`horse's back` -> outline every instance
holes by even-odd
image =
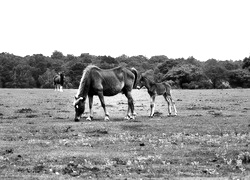
[[[91,69],[91,84],[93,92],[95,95],[99,90],[103,91],[104,96],[112,96],[124,91],[128,89],[128,88],[132,90],[134,79],[133,73],[127,69],[123,67],[118,67],[111,69],[107,69],[105,70],[97,67]]]
[[[164,95],[162,94],[170,95],[170,91],[171,87],[168,83],[164,82],[160,83],[155,83],[155,91],[157,95]]]

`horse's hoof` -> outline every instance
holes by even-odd
[[[128,119],[131,120],[135,120],[135,116],[132,116]]]
[[[124,120],[130,120],[130,118],[131,117],[128,116],[124,117]]]
[[[104,119],[104,121],[109,121],[110,120],[109,117],[106,116]]]
[[[87,117],[86,120],[88,121],[92,121],[93,119],[93,117]]]

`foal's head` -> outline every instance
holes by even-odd
[[[75,111],[75,121],[79,121],[82,114],[84,113],[85,109],[85,100],[87,100],[82,97],[75,97],[73,105],[74,105]]]
[[[147,78],[145,76],[141,75],[141,77],[139,79],[138,86],[137,84],[137,89],[141,89],[143,86],[147,86],[146,85]]]

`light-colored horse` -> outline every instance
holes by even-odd
[[[112,69],[104,70],[98,67],[93,65],[88,65],[85,69],[82,76],[78,90],[74,100],[75,114],[75,121],[80,121],[80,116],[84,113],[85,109],[85,102],[88,95],[89,101],[89,107],[90,111],[89,116],[87,120],[93,120],[93,113],[92,109],[93,101],[93,96],[96,95],[99,97],[102,106],[104,110],[105,116],[104,120],[109,120],[109,113],[107,112],[104,100],[104,96],[113,96],[121,92],[127,97],[128,101],[128,109],[126,119],[135,119],[134,105],[133,100],[131,93],[132,89],[136,87],[137,75],[137,71],[135,68],[129,69],[122,67],[117,67]],[[130,113],[131,110],[131,115]]]
[[[174,111],[173,115],[176,116],[177,114],[175,103],[172,98],[171,95],[170,91],[171,87],[168,83],[164,82],[160,83],[157,83],[152,80],[148,77],[146,75],[142,74],[139,80],[138,87],[136,88],[140,89],[144,86],[146,87],[150,96],[150,115],[148,116],[152,117],[154,116],[155,106],[155,99],[157,95],[163,95],[168,104],[168,111],[169,115],[172,115],[171,109],[171,105],[173,107]]]

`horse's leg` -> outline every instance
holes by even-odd
[[[171,96],[171,101],[174,111],[174,116],[177,116],[177,110],[175,104],[175,102],[172,98]]]
[[[89,117],[88,117],[85,119],[89,121],[93,120],[93,108],[92,110],[93,102],[93,96],[91,95],[88,96],[89,100],[89,108],[90,112],[89,113]]]
[[[153,117],[155,109],[155,99],[156,95],[152,95],[151,97],[150,95],[150,117]]]
[[[59,84],[60,92],[63,92],[63,87],[64,86],[60,85]]]
[[[169,96],[165,94],[163,94],[164,97],[167,102],[168,106],[168,112],[169,114],[167,115],[171,115],[171,96]]]
[[[175,103],[172,98],[171,96],[165,94],[163,95],[168,104],[168,111],[170,116],[171,114],[171,106],[173,106],[174,112],[175,117],[177,115],[177,111],[176,108]]]
[[[164,98],[168,101],[169,107],[169,115],[171,115],[171,109],[170,102],[174,110],[174,114],[172,115],[177,116],[177,112],[175,104],[175,102],[172,98],[171,96],[167,96]]]
[[[104,92],[99,92],[98,95],[99,98],[102,106],[104,110],[105,114],[105,116],[104,120],[107,121],[109,120],[109,114],[106,109],[105,104],[103,93]]]
[[[129,119],[135,119],[136,114],[134,110],[134,104],[133,99],[131,93],[131,91],[127,91],[129,92],[125,92],[125,96],[127,97],[128,101],[128,109],[127,116],[124,118],[128,120]],[[130,114],[130,110],[132,114],[131,116]]]
[[[128,120],[129,120],[131,115],[130,114],[130,110],[131,110],[129,105],[128,104],[127,116],[123,119]]]

